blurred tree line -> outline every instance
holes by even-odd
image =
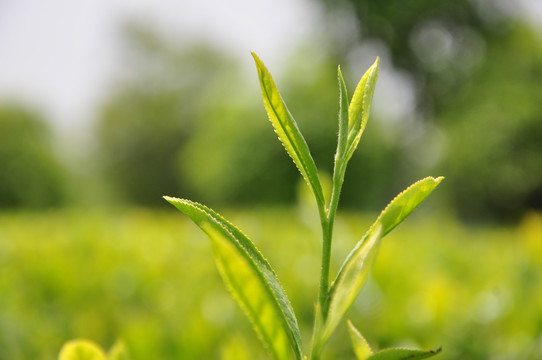
[[[318,0],[325,6],[331,19],[340,14],[349,14],[355,24],[353,35],[338,34],[343,41],[334,41],[334,50],[339,58],[346,59],[357,43],[377,40],[385,45],[395,66],[406,71],[414,77],[417,91],[417,110],[421,121],[438,127],[444,135],[444,153],[434,170],[447,177],[449,204],[465,218],[513,219],[522,215],[527,208],[542,209],[542,108],[540,101],[542,94],[542,37],[520,20],[517,9],[521,4],[487,0],[402,1],[348,0]]]
[[[68,179],[66,171],[58,157],[53,146],[51,132],[43,118],[38,112],[17,104],[9,103],[0,106],[0,208],[18,208],[22,207],[45,208],[64,204],[68,198]]]
[[[115,193],[129,201],[144,205],[162,205],[161,195],[168,194],[189,197],[212,205],[225,204],[241,205],[254,204],[282,204],[295,202],[297,185],[301,181],[297,170],[276,138],[264,110],[257,81],[254,77],[248,79],[237,62],[209,46],[189,44],[171,44],[148,29],[136,26],[129,29],[128,37],[132,43],[128,57],[141,61],[133,65],[133,76],[124,80],[103,108],[97,128],[97,135],[105,172],[115,187]],[[280,87],[311,148],[317,164],[329,174],[332,170],[333,158],[336,145],[338,94],[335,58],[323,56],[306,56],[310,49],[304,49],[294,56],[280,78]],[[375,127],[367,137],[366,149],[370,154],[362,154],[353,161],[351,176],[346,181],[344,204],[352,206],[363,204],[367,207],[381,207],[382,197],[389,197],[403,185],[394,175],[402,154],[378,133],[383,130]],[[396,184],[395,190],[384,185]],[[369,191],[358,191],[361,186]],[[376,176],[365,176],[369,172]]]
[[[376,210],[413,180],[426,175],[445,175],[447,179],[442,191],[447,193],[447,204],[467,219],[515,219],[531,208],[542,209],[542,105],[542,40],[533,30],[490,1],[389,1],[319,0],[326,8],[328,29],[325,49],[300,48],[281,74],[273,70],[282,93],[307,140],[318,165],[330,174],[335,149],[338,103],[336,65],[351,63],[353,50],[368,42],[382,44],[393,67],[406,72],[413,77],[416,106],[413,126],[398,126],[384,120],[385,114],[375,109],[360,146],[349,166],[342,199],[343,206]],[[95,129],[100,169],[117,200],[144,206],[161,206],[163,194],[192,198],[212,205],[286,204],[294,202],[300,177],[271,130],[261,101],[255,73],[247,79],[240,64],[224,52],[205,44],[173,43],[142,26],[130,26],[127,31],[126,70],[99,113]],[[10,123],[19,118],[25,119],[33,117],[8,109],[0,112],[0,136],[8,138],[0,143],[0,160],[5,169],[0,175],[0,206],[5,207],[61,204],[70,201],[63,194],[66,175],[53,153],[43,122],[23,120],[16,130]],[[431,143],[438,142],[443,154],[427,154],[435,151]],[[426,129],[421,138],[408,133]],[[342,21],[350,25],[336,27]],[[356,84],[350,82],[350,94]],[[359,79],[361,73],[350,78]]]

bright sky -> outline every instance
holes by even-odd
[[[0,101],[19,99],[41,110],[65,132],[69,133],[89,121],[96,106],[100,103],[115,70],[121,66],[121,25],[130,19],[139,19],[147,23],[155,24],[159,30],[185,38],[200,38],[211,39],[243,60],[250,61],[249,51],[256,51],[271,69],[280,68],[281,59],[285,59],[295,46],[320,29],[321,11],[313,0],[211,0],[203,1],[169,0],[0,0]],[[534,25],[541,24],[542,0],[520,0],[516,5],[507,5],[506,0],[478,0],[480,4],[497,3],[529,18]],[[379,88],[383,92],[389,94],[401,89],[401,82],[391,75],[386,82],[385,58],[382,65]],[[410,92],[408,82],[403,80],[405,91],[399,91],[396,99],[405,99],[404,93]],[[409,105],[398,106],[397,112],[404,113]],[[399,104],[397,100],[387,103]]]
[[[257,51],[269,66],[280,63],[280,58],[285,57],[294,45],[310,34],[317,24],[318,10],[310,0],[212,0],[208,1],[166,0],[0,0],[0,100],[21,99],[43,111],[65,131],[70,131],[89,119],[112,75],[120,65],[120,30],[123,23],[129,19],[138,19],[154,24],[161,30],[185,37],[205,38],[215,40],[222,48],[231,49],[234,54],[250,58],[249,51]]]

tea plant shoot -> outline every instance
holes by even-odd
[[[358,84],[351,99],[347,95],[346,85],[339,66],[338,71],[339,94],[338,139],[334,162],[331,194],[326,197],[319,176],[318,170],[307,144],[294,118],[284,102],[270,73],[257,55],[253,53],[265,108],[270,121],[279,139],[311,190],[318,209],[322,233],[321,269],[318,298],[316,302],[312,340],[308,354],[304,353],[299,328],[293,308],[273,268],[244,233],[216,212],[201,204],[188,200],[165,196],[166,200],[192,219],[208,236],[212,244],[216,265],[226,285],[249,319],[259,337],[274,359],[320,359],[326,343],[358,295],[374,262],[381,239],[406,218],[435,188],[443,178],[428,177],[418,181],[396,196],[385,208],[348,255],[334,279],[330,282],[330,259],[333,236],[333,227],[347,165],[358,145],[368,120],[379,69],[379,58],[365,73]],[[436,355],[441,350],[386,349],[374,352],[354,325],[349,321],[349,329],[355,354],[359,360],[396,359],[423,359]]]
[[[215,211],[194,201],[166,196],[166,200],[186,215],[207,234],[213,249],[216,266],[227,287],[250,321],[255,331],[272,358],[279,360],[316,360],[321,358],[325,346],[360,292],[374,262],[381,239],[398,225],[433,191],[443,178],[427,177],[416,182],[398,195],[388,204],[347,256],[334,279],[330,282],[330,262],[334,224],[347,165],[358,145],[367,123],[378,74],[379,62],[378,58],[362,77],[354,91],[352,98],[348,97],[345,82],[339,66],[338,70],[339,98],[338,135],[332,178],[331,194],[325,194],[316,165],[306,142],[294,118],[284,102],[270,73],[257,55],[253,53],[265,108],[275,132],[313,194],[318,211],[321,227],[321,266],[320,279],[315,309],[312,341],[309,347],[303,347],[301,334],[294,310],[285,291],[272,267],[250,239],[239,229]],[[393,348],[374,351],[349,319],[347,323],[355,357],[360,360],[426,359],[437,355],[441,350],[421,350]],[[61,351],[60,360],[105,359],[128,359],[123,343],[116,344],[107,355],[98,345],[84,340],[76,340],[66,344]]]

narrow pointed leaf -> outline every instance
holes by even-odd
[[[413,212],[415,208],[425,200],[428,196],[444,178],[440,177],[435,178],[431,177],[427,177],[414,183],[394,198],[381,213],[376,221],[372,226],[376,227],[377,222],[382,225],[382,236],[386,235],[398,225],[409,215]]]
[[[59,360],[106,360],[106,356],[102,349],[99,346],[92,342],[87,340],[76,340],[65,343],[62,348],[59,355]]]
[[[417,360],[426,359],[434,356],[440,353],[442,349],[430,350],[421,350],[401,349],[386,349],[375,353],[366,360]]]
[[[373,96],[378,74],[379,64],[379,58],[377,58],[373,65],[369,68],[360,81],[357,86],[350,103],[348,116],[349,118],[349,129],[346,156],[345,161],[349,161],[359,142],[368,120]]]
[[[366,360],[371,356],[373,352],[366,340],[352,323],[350,320],[347,321],[350,337],[353,345],[354,351],[358,360]]]
[[[216,264],[225,283],[252,323],[255,330],[275,359],[302,359],[301,340],[297,321],[289,301],[272,268],[250,240],[238,229],[214,211],[200,204],[188,200],[166,197],[165,199],[192,219],[209,237],[213,246]]]
[[[311,188],[321,209],[325,206],[325,202],[322,187],[318,175],[317,168],[309,150],[308,146],[299,129],[293,117],[287,108],[279,92],[271,75],[263,63],[256,54],[252,53],[256,64],[264,103],[269,119],[273,126],[275,131],[286,150],[292,159],[304,178]]]
[[[338,77],[340,94],[339,125],[339,130],[337,151],[335,159],[336,162],[343,157],[345,152],[346,148],[348,133],[348,118],[349,104],[346,86],[340,67],[338,69]]]
[[[364,283],[375,258],[380,240],[409,215],[435,188],[443,178],[428,177],[413,184],[394,198],[382,212],[366,234],[356,245],[345,261],[330,289],[328,312],[323,334],[325,340],[330,336],[357,296]]]
[[[380,226],[364,237],[364,241],[360,241],[354,250],[351,252],[347,261],[341,270],[340,276],[334,282],[330,290],[328,314],[322,335],[323,343],[329,338],[346,312],[357,296],[366,279],[376,257],[378,247],[381,237],[381,228]]]

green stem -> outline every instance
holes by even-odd
[[[321,274],[318,299],[319,304],[318,308],[320,313],[315,315],[315,322],[313,332],[313,344],[310,356],[310,360],[319,360],[320,354],[323,344],[320,344],[320,334],[321,326],[327,319],[329,305],[328,302],[329,284],[329,276],[333,228],[341,190],[344,179],[345,166],[336,161],[333,177],[333,186],[329,206],[323,217],[320,212],[322,231],[322,247],[321,270]],[[318,324],[317,317],[320,317],[322,323]]]
[[[327,218],[325,224],[322,229],[323,233],[322,269],[319,299],[324,322],[326,320],[328,311],[329,272],[332,242],[334,223],[342,186],[344,179],[344,166],[337,166],[337,162],[334,170],[333,187],[329,207],[327,213]]]
[[[334,163],[332,191],[329,206],[325,211],[325,220],[321,213],[322,233],[322,246],[321,275],[318,300],[322,319],[325,322],[328,310],[329,274],[333,229],[335,217],[346,166],[345,158],[344,156],[348,139],[348,112],[349,106],[347,93],[341,71],[339,66],[338,71],[338,79],[340,92],[339,131],[337,149],[335,154]],[[315,331],[317,330],[315,325]]]
[[[329,286],[329,275],[330,259],[332,239],[332,232],[333,224],[329,222],[329,217],[327,217],[325,222],[322,225],[323,240],[322,245],[321,272],[320,284],[319,293],[319,301],[321,314],[325,322],[327,315],[327,298]]]

